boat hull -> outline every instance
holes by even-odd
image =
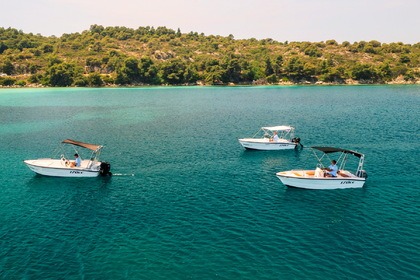
[[[271,141],[268,139],[259,139],[249,138],[245,138],[243,139],[239,139],[240,144],[246,149],[253,150],[286,150],[295,149],[297,144],[297,143],[292,142],[285,140],[279,141],[277,142]]]
[[[89,168],[85,167],[68,167],[59,160],[49,159],[39,159],[37,160],[25,160],[24,163],[34,172],[38,174],[46,176],[59,177],[97,177],[100,173],[100,168],[99,170],[100,163],[94,162],[90,164]],[[86,161],[87,163],[82,162],[82,166],[86,165],[89,161]]]
[[[280,172],[276,173],[276,175],[284,185],[290,187],[307,189],[320,190],[338,189],[357,188],[362,188],[365,182],[365,178],[356,177],[351,175],[346,177],[339,176],[335,177],[316,177],[312,174],[316,172],[313,170],[301,170],[299,171],[288,171]]]

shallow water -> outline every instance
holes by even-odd
[[[95,279],[418,279],[420,270],[419,237],[419,124],[420,86],[352,86],[310,87],[294,86],[290,87],[191,87],[75,89],[0,89],[0,157],[3,167],[0,171],[0,246],[0,276],[4,279],[74,278]],[[252,136],[262,125],[293,125],[304,146],[323,145],[352,149],[366,154],[365,167],[369,177],[364,188],[328,191],[312,191],[286,188],[275,176],[275,172],[296,168],[313,168],[316,163],[309,149],[271,152],[244,151],[237,138]],[[112,178],[51,178],[34,175],[21,161],[28,159],[52,156],[59,143],[66,138],[106,145],[101,158],[112,163]]]

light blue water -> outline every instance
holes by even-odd
[[[420,279],[419,158],[420,86],[364,86],[296,87],[241,87],[86,89],[0,89],[0,243],[0,278],[5,279]],[[314,168],[315,162],[309,149],[277,152],[246,152],[238,143],[237,138],[251,136],[263,125],[294,125],[304,146],[327,145],[357,150],[366,155],[365,168],[370,176],[364,188],[328,191],[312,191],[286,188],[275,176],[276,172],[293,168]],[[112,163],[113,177],[69,179],[35,176],[21,160],[51,156],[60,141],[67,138],[106,145],[101,158]]]

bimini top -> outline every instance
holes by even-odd
[[[315,146],[311,147],[311,148],[319,150],[327,154],[330,153],[341,152],[351,154],[359,158],[363,157],[364,155],[360,153],[355,151],[338,148],[330,147],[318,147]]]
[[[77,146],[78,146],[89,149],[93,151],[97,151],[101,149],[103,146],[101,145],[91,144],[78,141],[77,141],[70,139],[65,139],[67,140],[63,140],[62,143],[71,144]]]
[[[293,127],[289,126],[273,126],[271,127],[262,127],[262,129],[263,129],[271,131],[289,131],[293,129]]]

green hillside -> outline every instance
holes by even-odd
[[[231,35],[226,37],[200,34],[194,32],[184,33],[163,27],[141,27],[134,29],[123,27],[105,27],[93,24],[90,29],[80,33],[64,34],[60,37],[29,34],[12,28],[0,28],[0,86],[78,86],[82,87],[144,85],[179,85],[282,84],[351,84],[420,83],[420,42],[413,45],[399,42],[386,44],[376,41],[344,42],[340,44],[333,40],[322,42],[280,42],[270,39],[259,40],[252,38],[244,40],[237,40]]]

